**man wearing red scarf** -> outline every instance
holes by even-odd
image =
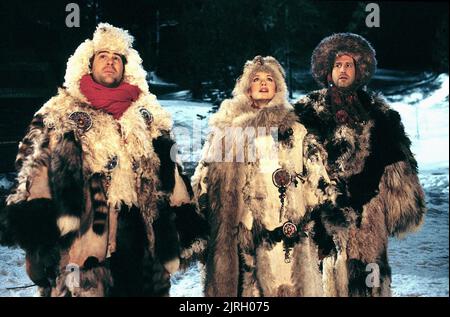
[[[92,38],[82,42],[68,61],[63,88],[37,112],[19,149],[16,161],[18,171],[17,184],[7,199],[7,207],[0,211],[0,244],[18,246],[26,251],[26,269],[31,280],[38,285],[42,296],[157,296],[168,295],[171,275],[182,265],[187,265],[192,255],[203,248],[201,237],[206,230],[193,202],[189,179],[182,172],[182,168],[171,155],[174,142],[170,135],[172,123],[169,113],[163,109],[149,90],[141,58],[132,45],[134,39],[127,31],[102,22],[97,28]]]
[[[323,39],[313,51],[311,62],[311,69],[314,79],[324,88],[310,93],[294,104],[298,119],[308,130],[307,139],[314,140],[320,153],[324,157],[328,174],[339,186],[341,194],[336,202],[312,211],[311,216],[316,222],[314,239],[319,246],[318,251],[321,255],[319,267],[323,274],[323,289],[326,296],[390,296],[391,271],[387,256],[388,236],[397,236],[414,230],[420,226],[426,211],[423,191],[417,176],[417,163],[410,149],[411,142],[405,133],[399,114],[388,105],[383,98],[368,91],[366,87],[376,69],[375,51],[367,40],[357,34],[347,33],[338,33]]]
[[[138,87],[122,81],[126,61],[125,57],[112,51],[104,50],[95,53],[92,59],[91,74],[87,74],[83,76],[80,82],[80,89],[82,93],[87,99],[92,107],[102,110],[112,115],[115,119],[119,119],[132,103],[138,99],[140,92]]]

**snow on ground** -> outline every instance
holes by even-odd
[[[412,150],[418,160],[420,181],[426,194],[426,200],[428,211],[424,224],[419,232],[411,234],[402,239],[390,239],[389,254],[392,270],[392,283],[394,296],[449,296],[449,213],[449,115],[449,105],[448,101],[449,89],[449,80],[448,75],[442,74],[433,82],[440,87],[432,92],[424,93],[424,89],[417,88],[400,101],[392,103],[393,108],[400,112],[406,131],[412,139]]]
[[[204,274],[203,271],[203,266],[199,262],[194,264],[185,272],[178,272],[172,276],[171,281],[170,297],[203,297],[202,279]]]
[[[148,73],[148,80],[150,85],[168,86],[172,87],[176,87],[177,85],[173,83],[169,83],[165,81],[158,77],[154,71],[152,71]]]
[[[449,296],[449,219],[448,215],[449,207],[449,132],[448,75],[442,74],[427,86],[418,86],[401,95],[386,96],[393,108],[400,112],[406,131],[411,138],[413,151],[419,163],[419,177],[425,191],[428,211],[424,224],[418,232],[408,235],[403,239],[390,238],[388,254],[392,270],[392,287],[394,296]],[[211,103],[187,101],[188,92],[182,91],[166,95],[159,101],[172,115],[174,120],[174,133],[178,143],[182,161],[188,173],[192,173],[200,154],[201,148],[196,141],[203,140],[208,131],[207,122],[210,115]],[[36,287],[17,290],[6,290],[7,287],[25,286],[32,283],[25,274],[23,250],[0,247],[0,296],[36,296]],[[172,278],[171,296],[202,296],[201,268],[194,264],[187,272],[175,274]],[[10,186],[10,182],[0,174],[0,186],[6,188]],[[305,93],[296,92],[295,100]]]
[[[25,273],[25,255],[23,251],[19,249],[9,249],[4,247],[0,247],[0,296],[3,297],[9,296],[10,297],[24,297],[22,296],[31,297],[37,295],[37,288],[35,287],[20,289],[9,290],[6,288],[14,287],[31,285],[33,284]]]
[[[435,80],[441,87],[430,94],[424,94],[420,89],[416,89],[400,101],[391,103],[392,107],[400,113],[407,133],[411,138],[413,142],[412,150],[416,155],[419,165],[420,170],[427,170],[439,168],[448,167],[449,157],[449,106],[448,102],[449,86],[449,79],[448,75],[442,74]]]
[[[449,251],[448,247],[449,237],[449,219],[448,215],[449,203],[448,183],[449,181],[448,168],[421,173],[420,180],[426,194],[426,202],[428,210],[424,223],[418,232],[407,235],[404,239],[390,238],[388,254],[392,271],[392,284],[394,296],[449,296]]]
[[[183,100],[160,100],[160,104],[171,113],[174,121],[173,132],[178,145],[178,150],[180,158],[188,172],[192,172],[200,158],[203,143],[209,130],[208,127],[208,119],[211,114],[211,104],[202,102],[194,102]]]

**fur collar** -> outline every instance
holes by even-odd
[[[284,123],[287,127],[295,121],[295,116],[293,112],[293,107],[287,102],[277,102],[273,100],[266,108],[258,109],[251,107],[251,103],[244,99],[236,96],[235,98],[226,100],[222,103],[221,107],[217,113],[210,118],[210,126],[212,127],[224,129],[230,127],[277,127]]]
[[[314,91],[300,99],[294,104],[295,112],[298,116],[298,120],[307,128],[308,132],[312,133],[319,137],[325,137],[334,131],[336,127],[335,116],[328,105],[327,89],[323,89]],[[370,119],[376,122],[383,121],[383,125],[392,126],[398,126],[400,123],[395,111],[388,106],[381,94],[370,93],[360,89],[358,92],[358,98],[367,111]]]
[[[296,113],[299,115],[300,119],[304,119],[308,122],[313,123],[315,120],[315,125],[324,124],[335,115],[331,113],[331,109],[328,106],[327,94],[328,88],[324,88],[312,92],[298,100],[294,105]],[[381,94],[370,93],[361,89],[357,91],[360,101],[372,117],[375,116],[385,114],[392,110],[386,103]],[[314,119],[308,118],[310,116],[314,116]]]
[[[338,125],[335,120],[335,115],[331,111],[327,101],[327,89],[323,89],[311,93],[300,100],[295,105],[295,111],[298,116],[298,120],[305,126],[309,133],[314,135],[323,146],[327,156],[329,172],[332,177],[349,177],[362,171],[366,158],[370,155],[371,147],[371,137],[377,121],[386,116],[389,108],[382,99],[377,96],[369,95],[366,91],[358,90],[358,96],[362,104],[368,111],[370,119],[353,125]]]
[[[51,142],[69,131],[78,130],[76,121],[69,118],[75,112],[84,112],[89,116],[92,123],[90,129],[83,131],[79,134],[83,147],[83,170],[88,173],[102,173],[107,172],[107,165],[113,157],[117,157],[118,163],[112,171],[112,181],[109,189],[108,202],[119,207],[122,202],[129,206],[138,204],[139,197],[136,188],[136,176],[133,170],[133,162],[140,162],[141,165],[151,163],[147,171],[138,169],[138,172],[146,173],[145,177],[152,179],[154,184],[158,183],[157,176],[157,170],[160,163],[159,159],[154,151],[152,140],[160,136],[163,130],[170,130],[171,119],[155,100],[141,98],[132,104],[117,122],[111,115],[93,108],[72,96],[66,91],[61,89],[58,94],[47,102],[37,113],[43,117],[44,123],[52,135]],[[154,120],[149,123],[142,112],[150,113]]]
[[[68,60],[66,69],[64,86],[72,96],[76,97],[83,102],[88,102],[79,89],[79,83],[82,77],[90,72],[89,64],[91,58],[95,52],[101,49],[108,49],[119,53],[125,56],[127,60],[124,70],[124,82],[137,86],[141,89],[141,94],[150,95],[148,84],[146,78],[147,74],[142,65],[142,60],[136,50],[131,47],[134,40],[132,36],[125,30],[118,28],[106,23],[101,23],[97,26],[92,39],[88,39],[79,45],[72,56]]]
[[[59,120],[62,118],[69,115],[75,111],[83,111],[93,116],[104,118],[108,121],[120,123],[122,133],[125,138],[134,133],[138,133],[145,140],[149,134],[153,140],[161,135],[161,131],[170,131],[172,127],[172,122],[170,114],[160,106],[154,95],[141,95],[138,100],[132,103],[119,120],[114,120],[111,115],[105,113],[99,110],[94,109],[77,97],[72,95],[65,89],[59,89],[58,94],[45,103],[34,115],[43,115],[46,126],[53,128],[69,129],[74,127],[67,127],[67,120]],[[151,115],[152,121],[148,127],[142,113],[142,109],[146,109]],[[141,129],[145,135],[137,132]]]

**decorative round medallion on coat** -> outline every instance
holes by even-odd
[[[349,123],[350,119],[350,117],[348,113],[345,110],[341,109],[342,110],[338,110],[335,115],[336,121],[341,124],[344,124]]]
[[[92,121],[91,117],[88,113],[81,111],[75,111],[70,114],[68,118],[73,121],[74,121],[79,131],[85,132],[89,130],[92,126]]]
[[[272,175],[272,180],[275,186],[279,188],[286,187],[290,185],[291,181],[291,177],[290,173],[287,170],[280,168],[276,170],[275,170]]]
[[[297,226],[293,223],[289,221],[288,221],[283,224],[282,231],[285,237],[289,238],[293,238],[297,233]]]
[[[109,170],[111,170],[115,168],[117,166],[118,162],[118,158],[115,154],[115,156],[111,157],[105,167]]]
[[[49,129],[54,129],[55,125],[53,121],[44,121],[45,126]]]
[[[153,121],[153,114],[152,116],[151,112],[144,108],[140,108],[139,111],[140,113],[147,125],[150,125]]]

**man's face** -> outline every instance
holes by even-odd
[[[333,82],[337,87],[344,88],[348,87],[354,83],[356,74],[354,61],[352,57],[347,55],[342,55],[337,57],[336,57],[332,71],[332,78]]]
[[[92,75],[94,80],[98,83],[106,87],[117,87],[120,83],[122,79],[124,67],[122,59],[120,55],[110,51],[104,50],[96,53],[92,65]]]
[[[270,101],[274,97],[276,90],[276,84],[272,74],[265,72],[256,72],[254,76],[251,79],[250,91],[250,95],[254,101]]]

